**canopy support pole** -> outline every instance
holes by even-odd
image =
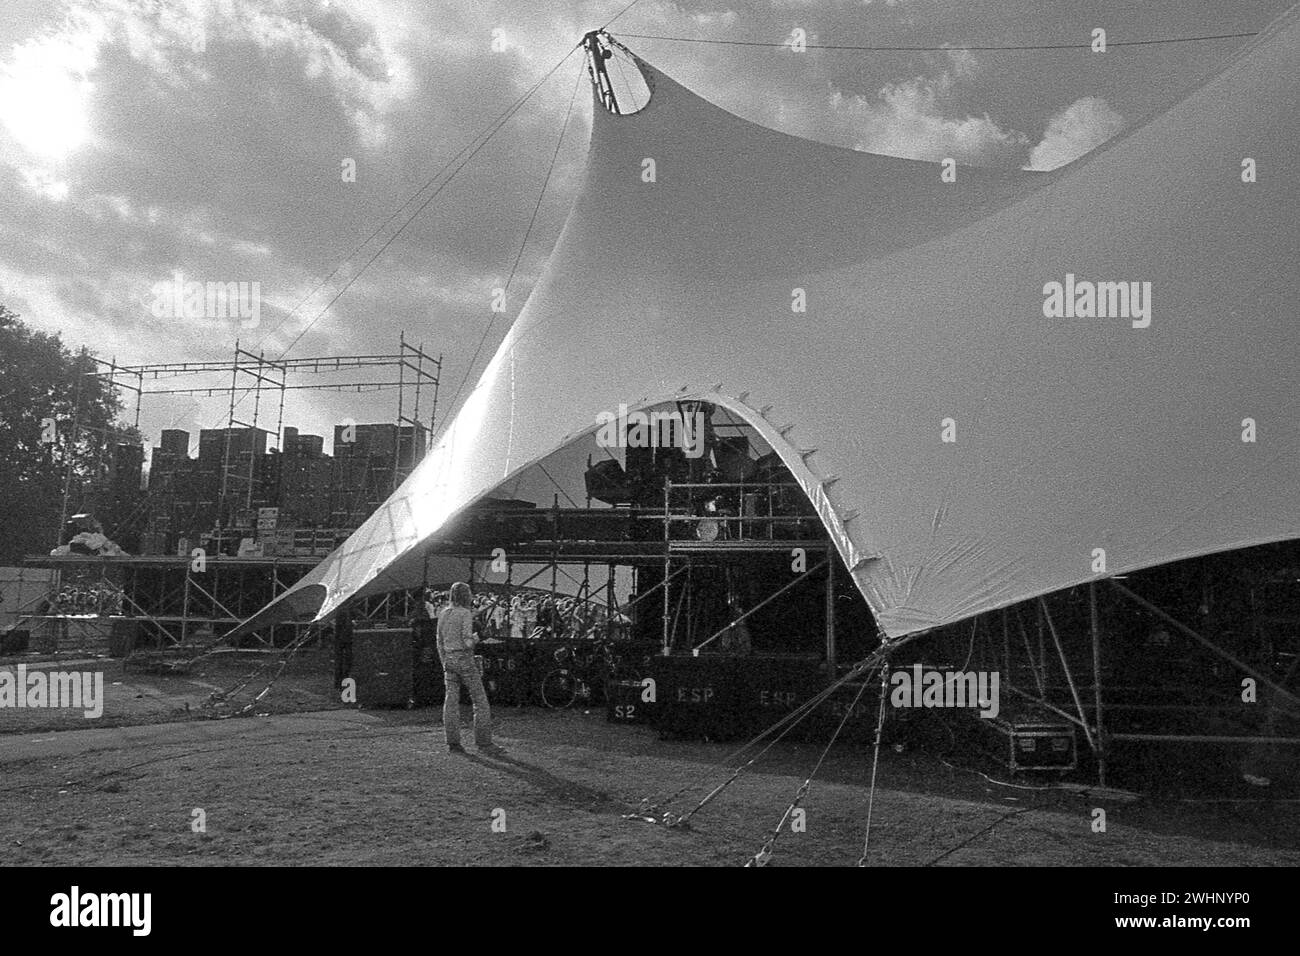
[[[691,555],[685,556],[687,571],[684,594],[686,614],[684,632],[685,643],[689,646],[693,646],[695,630],[695,623],[693,609],[693,596],[695,588],[693,579],[694,565]],[[676,622],[674,622],[674,637],[676,637]]]
[[[826,654],[828,670],[828,675],[833,679],[836,673],[837,665],[836,631],[835,626],[835,596],[834,592],[835,574],[835,562],[833,550],[828,556],[827,578],[825,599],[826,631]]]
[[[553,494],[552,525],[551,582],[551,605],[553,609],[556,600],[557,592],[558,553],[560,534],[558,504],[558,494]]]
[[[676,638],[677,632],[677,627],[686,598],[690,590],[689,583],[689,572],[688,575],[688,586],[684,587],[681,592],[678,599],[676,609],[672,617],[671,628],[669,638],[669,644]],[[667,589],[664,593],[667,594]]]
[[[191,589],[191,565],[186,563],[182,599],[182,607],[180,633],[180,643],[184,644],[188,638]],[[274,595],[274,582],[273,584],[273,597]]]
[[[1094,677],[1095,713],[1094,717],[1097,738],[1096,757],[1098,765],[1099,786],[1106,787],[1106,740],[1103,723],[1102,684],[1100,658],[1100,632],[1095,582],[1089,582],[1089,593],[1090,626],[1092,645],[1092,657]]]
[[[605,633],[606,640],[612,638],[615,632],[615,619],[614,615],[623,613],[617,603],[616,582],[616,564],[607,562],[606,606]]]
[[[1186,635],[1191,637],[1260,683],[1270,688],[1282,699],[1288,701],[1294,706],[1300,706],[1300,699],[1283,687],[1228,652],[1166,612],[1113,579],[1108,579],[1111,585],[1124,595]]]
[[[664,557],[663,576],[664,591],[663,596],[662,649],[663,656],[668,656],[670,651],[670,599],[668,583],[670,579],[671,552],[670,535],[670,497],[671,479],[665,476],[664,489],[664,507],[663,530]]]
[[[1007,608],[1003,608],[1001,612],[1002,632],[1002,670],[1009,684],[1011,674],[1010,659],[1011,659],[1010,644],[1010,638]]]
[[[1040,597],[1039,602],[1053,642],[1055,646],[1073,699],[1076,706],[1089,747],[1095,754],[1098,746],[1091,729],[1087,723],[1087,717],[1076,686],[1058,634],[1044,598]]]
[[[1036,697],[1032,694],[1008,683],[1007,687],[1011,691],[1081,728],[1087,728],[1086,722],[1042,698]]]
[[[1016,609],[1017,624],[1020,631],[1029,662],[1030,669],[1039,693],[1040,698],[1046,696],[1044,683],[1038,666],[1034,659],[1034,654],[1028,634],[1018,609]]]
[[[1036,665],[1044,685],[1046,682],[1047,667],[1046,663],[1047,659],[1045,638],[1044,619],[1044,610],[1041,601],[1036,607],[1036,620],[1038,643],[1038,653]]]
[[[611,81],[606,68],[606,62],[612,55],[612,51],[601,42],[602,31],[592,31],[584,35],[582,43],[587,52],[589,76],[604,106],[612,113],[617,115],[621,113]]]

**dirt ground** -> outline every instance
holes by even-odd
[[[213,720],[213,713],[237,714],[270,679],[264,670],[230,705],[215,711],[204,703],[213,689],[237,683],[253,669],[247,659],[212,660],[190,675],[171,677],[122,672],[120,664],[100,661],[109,691],[103,719],[67,714],[0,710],[0,860],[12,865],[246,864],[409,865],[739,865],[763,846],[822,752],[819,744],[782,742],[680,828],[624,819],[646,797],[657,801],[690,784],[698,787],[671,806],[684,813],[731,774],[716,764],[737,745],[662,740],[652,729],[608,724],[602,712],[496,708],[498,738],[510,751],[504,759],[446,753],[437,710],[361,712],[334,702],[323,659],[301,657],[245,715]],[[881,753],[866,863],[873,865],[1300,865],[1300,791],[1285,780],[1265,792],[1242,784],[1219,762],[1176,754],[1134,755],[1116,767],[1148,794],[1098,790],[1083,772],[1068,778],[1016,776],[978,754],[928,741]],[[782,829],[770,865],[853,865],[862,853],[870,792],[871,748],[858,744],[832,749],[803,801],[805,830]],[[1096,829],[1096,810],[1105,811],[1105,832]]]

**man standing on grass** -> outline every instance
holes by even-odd
[[[437,646],[443,668],[446,693],[443,711],[444,731],[449,752],[465,753],[460,741],[460,688],[463,682],[469,691],[473,705],[475,740],[479,752],[495,755],[505,752],[492,741],[490,709],[473,651],[477,641],[473,633],[472,595],[468,584],[459,581],[450,588],[450,604],[439,613],[437,621]]]

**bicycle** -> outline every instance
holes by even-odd
[[[594,688],[603,689],[607,681],[639,680],[649,665],[649,654],[638,660],[635,653],[623,653],[614,641],[607,639],[596,639],[585,642],[566,644],[555,650],[552,655],[559,666],[549,671],[543,676],[540,687],[540,695],[545,706],[552,709],[565,709],[580,701],[587,705],[594,702]]]

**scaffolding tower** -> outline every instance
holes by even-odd
[[[274,447],[284,452],[284,413],[286,392],[296,390],[368,393],[396,390],[397,436],[393,451],[391,484],[394,488],[423,456],[437,422],[437,403],[443,358],[407,341],[402,331],[397,352],[273,359],[236,341],[231,360],[121,364],[115,359],[94,358],[95,367],[84,373],[133,394],[132,429],[93,429],[82,421],[82,390],[79,376],[73,415],[66,444],[60,520],[55,545],[62,544],[72,503],[82,504],[102,479],[109,441],[96,450],[93,462],[84,462],[78,439],[88,430],[103,432],[106,439],[136,438],[145,396],[229,396],[221,452],[215,534],[218,551],[234,530],[250,522],[259,478],[257,450],[261,434],[274,435]],[[133,510],[113,528],[104,528],[113,537],[132,533],[149,514],[158,489],[150,487]],[[151,387],[147,384],[190,376],[229,374],[228,383],[186,387]],[[73,572],[82,562],[72,556],[51,563],[51,594],[61,591],[63,571]],[[79,462],[96,466],[89,482],[73,481]],[[182,611],[181,635],[205,614]],[[240,449],[237,429],[248,429],[249,447]],[[317,376],[325,380],[294,382],[299,375]],[[210,609],[210,619],[231,617]],[[274,433],[266,426],[274,415]],[[286,567],[272,562],[266,568]],[[425,448],[414,447],[423,438]]]
[[[172,362],[122,365],[115,360],[94,359],[100,368],[88,374],[107,380],[110,386],[135,393],[134,421],[137,430],[144,396],[229,396],[222,452],[221,477],[217,505],[217,541],[229,540],[231,530],[250,523],[257,478],[257,456],[255,452],[259,431],[274,436],[275,447],[283,451],[285,396],[289,390],[306,390],[367,393],[395,390],[397,439],[394,443],[388,491],[395,489],[425,452],[435,428],[443,357],[407,341],[403,330],[399,335],[399,349],[394,353],[275,358],[245,348],[236,340],[231,361]],[[229,373],[229,385],[149,389],[144,383],[185,376]],[[290,380],[303,374],[336,378],[343,375],[348,380],[300,383]],[[237,430],[246,427],[253,446],[242,452],[235,445]],[[358,370],[394,370],[387,375],[365,376],[359,381],[347,377]],[[272,406],[275,411],[275,432],[263,427]],[[66,517],[72,485],[65,481],[63,512]],[[148,510],[144,502],[132,519],[139,520]],[[425,448],[414,448],[424,426]],[[240,412],[251,397],[251,412]],[[409,429],[409,439],[403,444],[403,428]],[[349,511],[355,513],[364,503],[359,502]]]

